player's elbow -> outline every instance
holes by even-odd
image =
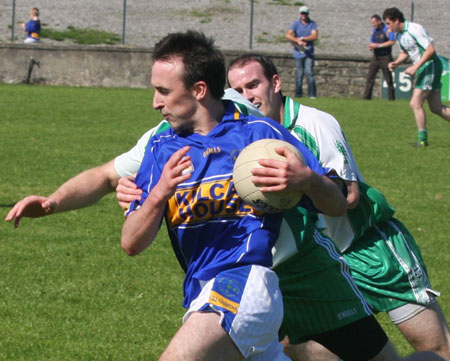
[[[140,253],[140,250],[139,250],[129,242],[125,241],[127,240],[122,239],[121,245],[126,254],[130,256],[134,256]]]

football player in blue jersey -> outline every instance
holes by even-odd
[[[188,309],[183,324],[162,355],[160,360],[238,360],[246,358],[254,360],[287,360],[278,341],[278,331],[283,316],[281,295],[276,274],[272,270],[272,249],[278,236],[282,214],[262,214],[243,203],[232,186],[233,154],[255,140],[267,138],[284,139],[298,147],[302,153],[305,163],[286,148],[280,148],[280,152],[287,156],[287,163],[269,159],[265,176],[273,179],[272,184],[283,184],[285,189],[297,189],[303,191],[316,207],[330,214],[338,215],[345,213],[345,198],[336,184],[324,175],[328,172],[321,167],[313,155],[284,128],[270,119],[243,115],[237,112],[233,103],[221,101],[225,82],[224,56],[213,46],[212,40],[197,32],[169,34],[154,47],[151,83],[155,90],[153,105],[171,125],[171,129],[155,135],[149,143],[135,183],[143,190],[142,200],[133,202],[127,215],[122,234],[122,245],[127,254],[134,255],[143,251],[155,238],[164,216],[175,252],[186,273],[184,284],[184,306]],[[294,179],[285,176],[293,171],[298,176]]]

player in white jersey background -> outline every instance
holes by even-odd
[[[427,120],[423,102],[427,101],[431,112],[450,122],[450,108],[442,104],[441,95],[441,84],[442,64],[437,54],[432,38],[422,25],[405,20],[403,13],[398,9],[394,7],[385,10],[383,14],[383,19],[390,30],[396,32],[397,36],[397,41],[401,47],[401,51],[395,61],[389,63],[389,69],[392,71],[409,57],[413,64],[406,69],[405,73],[416,78],[415,83],[415,87],[410,102],[410,107],[412,108],[418,130],[418,139],[416,145],[420,147],[428,146]],[[433,6],[431,2],[428,6]]]
[[[394,212],[381,193],[363,183],[363,179],[354,159],[353,155],[338,122],[330,115],[319,110],[301,105],[288,97],[283,97],[281,93],[281,81],[273,64],[268,58],[257,54],[244,54],[230,62],[228,74],[229,85],[242,94],[263,112],[282,124],[301,139],[326,167],[333,168],[342,179],[346,180],[349,190],[348,200],[350,209],[345,217],[322,217],[328,232],[349,263],[357,283],[365,296],[376,312],[387,311],[392,320],[416,350],[433,350],[449,360],[449,331],[443,314],[435,299],[436,294],[431,288],[419,250],[408,230],[399,222],[392,217]],[[373,277],[377,273],[383,275],[378,278]]]

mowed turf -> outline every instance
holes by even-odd
[[[0,360],[156,360],[180,324],[184,311],[181,306],[183,274],[174,257],[164,227],[151,247],[137,257],[129,257],[119,248],[123,214],[116,201],[115,195],[111,194],[92,207],[35,220],[24,219],[18,229],[5,222],[0,222]],[[85,169],[99,165],[130,148],[142,134],[160,120],[160,114],[151,108],[152,90],[78,88],[11,85],[0,84],[0,170],[0,215],[3,219],[16,201],[30,194],[48,195],[67,179]],[[407,101],[390,102],[379,100],[365,101],[357,99],[319,99],[313,100],[305,99],[304,103],[331,113],[340,121],[367,182],[379,188],[396,208],[398,218],[407,225],[421,247],[434,288],[442,292],[439,302],[450,319],[449,246],[450,187],[448,165],[450,146],[450,125],[436,116],[429,114],[429,148],[416,150],[409,145],[416,140],[416,128]],[[411,352],[410,346],[382,314],[379,319],[402,354]]]

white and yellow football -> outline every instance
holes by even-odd
[[[242,150],[236,160],[233,170],[233,178],[235,189],[243,201],[260,211],[268,213],[277,213],[295,206],[299,201],[303,194],[301,191],[297,192],[286,191],[270,192],[261,192],[259,188],[252,181],[253,176],[251,170],[262,166],[258,164],[258,159],[274,159],[284,161],[285,157],[275,152],[275,148],[279,148],[285,146],[299,157],[303,162],[303,158],[299,150],[288,142],[277,139],[261,139],[250,144]]]

